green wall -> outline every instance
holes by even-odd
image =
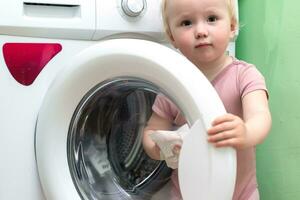
[[[240,34],[237,41],[237,57],[247,61],[256,65],[260,71],[264,74],[269,89],[270,99],[269,101],[273,120],[272,130],[268,137],[263,144],[257,146],[257,170],[261,200],[300,200],[300,104],[300,64],[300,0],[239,0],[240,18]]]

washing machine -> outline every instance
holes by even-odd
[[[216,92],[200,71],[184,57],[168,46],[164,36],[160,14],[160,0],[13,0],[0,2],[0,43],[1,47],[0,66],[0,178],[0,199],[47,200],[111,200],[126,199],[130,200],[169,199],[171,189],[170,176],[172,172],[163,161],[152,160],[145,153],[141,142],[143,131],[151,114],[151,107],[157,94],[164,95],[179,107],[187,120],[190,130],[183,143],[179,164],[179,183],[184,200],[206,199],[215,200],[230,200],[234,191],[236,163],[235,151],[230,148],[217,149],[207,143],[205,131],[216,116],[223,114],[225,110]]]

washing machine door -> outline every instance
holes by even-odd
[[[198,69],[178,53],[162,45],[148,41],[129,39],[117,39],[100,42],[78,54],[64,68],[54,80],[45,97],[39,113],[36,128],[36,156],[39,175],[46,199],[65,200],[93,199],[104,200],[132,199],[137,200],[158,199],[170,199],[173,186],[170,180],[172,170],[166,166],[165,162],[150,159],[144,151],[142,143],[143,131],[152,112],[151,108],[157,95],[163,95],[171,101],[180,109],[191,130],[183,144],[179,165],[179,179],[180,187],[184,200],[206,199],[213,200],[228,200],[232,198],[235,180],[236,158],[235,151],[230,148],[217,149],[208,144],[206,140],[206,130],[215,117],[225,113],[224,108],[214,89]]]

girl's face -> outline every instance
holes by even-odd
[[[168,19],[171,35],[171,40],[174,46],[180,50],[184,55],[196,65],[199,66],[211,63],[225,56],[225,52],[230,39],[234,37],[235,26],[231,21],[231,17],[229,14],[228,6],[226,0],[169,0],[166,7],[166,14]]]

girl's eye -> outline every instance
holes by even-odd
[[[189,26],[193,23],[189,20],[185,20],[181,22],[181,26]]]
[[[217,17],[215,16],[209,16],[207,19],[208,22],[213,22],[217,21]]]

